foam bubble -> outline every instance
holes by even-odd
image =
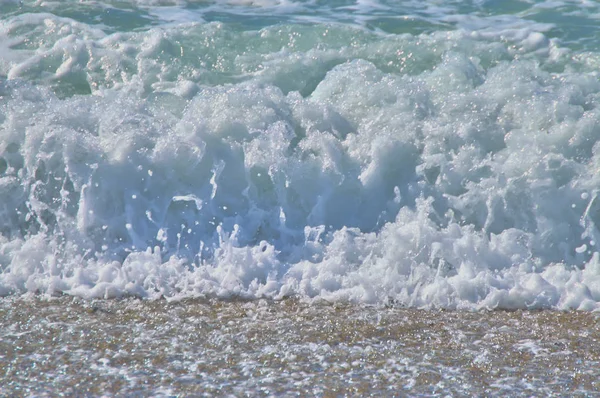
[[[600,301],[597,242],[600,209],[597,202],[600,86],[594,64],[577,61],[548,34],[548,28],[516,17],[495,28],[489,24],[476,33],[468,30],[397,35],[383,34],[345,25],[266,24],[250,30],[222,22],[165,24],[134,31],[119,31],[50,13],[17,15],[2,19],[3,55],[0,88],[0,294],[36,292],[94,297],[287,297],[448,308],[562,308],[595,309]],[[369,8],[387,12],[389,4],[359,3],[354,11]],[[263,8],[280,7],[284,2],[263,4]]]

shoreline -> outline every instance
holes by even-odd
[[[316,396],[359,395],[436,395],[440,394],[473,395],[541,395],[589,394],[600,389],[600,333],[597,313],[552,310],[482,311],[475,312],[347,305],[308,305],[295,300],[272,301],[243,301],[191,300],[186,302],[148,301],[136,299],[108,300],[87,300],[72,298],[13,297],[0,299],[0,318],[4,320],[0,332],[0,378],[7,394],[52,396],[58,393],[113,396],[126,394],[179,395],[211,395],[288,396],[308,394]]]

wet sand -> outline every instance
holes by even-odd
[[[595,396],[600,390],[600,333],[598,315],[586,312],[529,311],[498,311],[466,312],[323,304],[305,304],[296,300],[235,302],[201,300],[174,302],[130,299],[88,301],[69,297],[51,298],[34,296],[0,298],[0,383],[2,396],[94,396],[169,395],[202,396],[435,396],[449,394],[455,396]]]

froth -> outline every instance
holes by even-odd
[[[94,297],[139,296],[177,298],[202,296],[287,297],[452,308],[578,308],[592,311],[600,300],[598,241],[598,103],[600,88],[593,66],[572,62],[572,57],[541,32],[519,26],[501,41],[489,31],[384,36],[337,25],[285,25],[244,32],[220,23],[165,26],[141,32],[109,33],[49,15],[28,15],[5,22],[3,34],[24,45],[6,48],[10,61],[0,64],[9,80],[0,82],[0,229],[0,294],[39,292]],[[22,27],[35,26],[37,45],[23,39]]]

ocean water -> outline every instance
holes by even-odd
[[[0,296],[13,297],[28,293],[83,298],[141,298],[243,300],[292,298],[312,302],[376,304],[428,309],[576,309],[595,312],[600,306],[600,5],[592,1],[506,1],[268,0],[188,1],[181,0],[31,1],[0,0]]]

